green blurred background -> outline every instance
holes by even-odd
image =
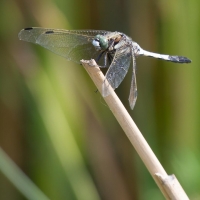
[[[69,29],[99,29],[123,32],[130,36],[143,48],[150,51],[174,55],[182,55],[192,59],[192,64],[176,64],[150,58],[141,57],[137,59],[138,100],[133,111],[129,109],[128,101],[131,73],[129,73],[116,92],[136,123],[168,174],[175,174],[191,200],[200,200],[200,150],[199,146],[200,138],[200,80],[199,55],[200,1],[196,0],[101,0],[37,0],[33,1],[19,0],[11,1],[1,0],[0,5],[0,146],[4,151],[49,199],[92,200],[150,200],[159,200],[164,198],[147,170],[128,140],[99,93],[95,93],[96,88],[81,65],[73,64],[41,47],[18,40],[18,32],[25,27],[39,27]],[[0,161],[0,199],[5,200],[39,199],[48,199],[44,197],[34,197],[34,187],[24,183],[23,175],[16,171],[13,164],[8,162],[2,151]],[[30,197],[24,196],[27,191]]]

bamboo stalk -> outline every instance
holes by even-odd
[[[140,131],[123,105],[114,91],[111,86],[109,88],[110,94],[109,96],[103,97],[110,109],[114,115],[127,136],[135,149],[144,163],[150,173],[163,194],[167,200],[187,200],[189,199],[179,183],[175,176],[168,176],[166,172],[155,155],[146,141]],[[87,61],[81,60],[81,62],[95,84],[101,94],[102,94],[102,85],[105,77],[99,68],[94,60]]]

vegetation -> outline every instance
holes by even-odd
[[[67,61],[41,47],[18,40],[17,34],[22,28],[34,26],[67,29],[100,29],[124,32],[146,50],[166,54],[187,56],[193,62],[189,65],[183,65],[142,57],[137,59],[138,100],[133,111],[129,108],[128,99],[131,77],[131,72],[116,91],[119,97],[131,114],[134,120],[165,169],[168,174],[175,174],[191,200],[200,199],[200,180],[198,175],[200,170],[199,145],[200,91],[198,58],[199,50],[199,10],[200,6],[198,1],[109,1],[82,1],[72,0],[32,1],[23,1],[1,1],[0,6],[0,138],[0,146],[6,153],[45,195],[50,199],[91,200],[131,200],[159,200],[164,198],[145,167],[110,111],[82,66]],[[26,195],[34,193],[35,187],[23,182],[27,181],[19,171],[15,171],[13,163],[7,162],[3,154],[0,160],[0,199],[18,200],[25,199],[37,199]],[[8,177],[12,173],[16,175],[15,181]]]

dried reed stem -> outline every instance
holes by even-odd
[[[181,200],[189,200],[189,199],[182,188],[175,176],[168,176],[164,169],[155,155],[146,141],[138,128],[121,102],[116,94],[110,86],[110,95],[104,98],[107,104],[119,123],[132,144],[152,176],[165,197],[166,199]],[[105,77],[99,68],[94,60],[86,61],[82,60],[81,62],[95,84],[101,94],[102,94],[102,85]]]

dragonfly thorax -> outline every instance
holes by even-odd
[[[108,41],[106,37],[102,35],[96,35],[92,43],[97,51],[106,50],[108,47]]]

